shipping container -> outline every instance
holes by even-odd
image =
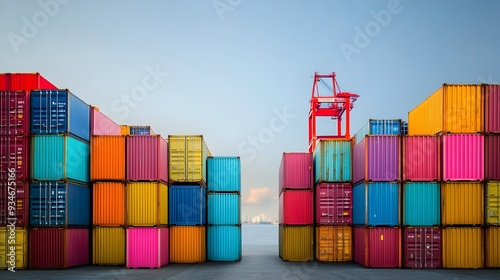
[[[443,268],[484,268],[484,240],[483,229],[479,227],[450,227],[442,229],[442,262]]]
[[[90,106],[73,94],[68,90],[35,90],[30,93],[31,134],[52,134],[52,135],[69,133],[86,141],[90,141]]]
[[[29,228],[29,269],[62,269],[75,266],[85,265],[89,264],[89,258],[90,250],[89,237],[90,229],[86,228]]]
[[[442,246],[441,238],[442,236],[440,228],[419,227],[417,228],[404,228],[404,235],[403,248],[404,268],[441,268],[441,244]]]
[[[103,180],[110,180],[123,181],[126,179],[125,172],[126,159],[125,136],[92,136],[90,143],[90,180],[94,181]]]
[[[49,89],[53,90],[58,88],[38,73],[0,73],[0,91],[11,90],[24,90],[28,91],[36,89]]]
[[[129,126],[129,134],[132,135],[155,135],[155,133],[150,126]]]
[[[0,270],[7,270],[14,271],[24,269],[26,269],[28,265],[28,232],[26,228],[22,227],[0,227]]]
[[[31,152],[31,180],[46,181],[50,181],[65,180],[84,183],[89,183],[89,178],[90,148],[88,143],[69,135],[32,135]]]
[[[0,135],[29,136],[30,132],[30,119],[29,114],[30,110],[29,101],[29,91],[0,91]]]
[[[485,135],[485,163],[484,168],[485,176],[485,180],[500,180],[500,170],[499,166],[500,158],[500,135]]]
[[[287,261],[296,261],[300,262],[309,261],[313,260],[314,242],[314,228],[312,225],[306,226],[295,226],[279,225],[279,255],[282,260]]]
[[[90,135],[93,136],[105,136],[103,135],[117,136],[121,135],[121,130],[120,126],[107,116],[101,112],[98,108],[94,106],[90,106]]]
[[[27,227],[29,224],[29,184],[25,181],[2,181],[0,183],[0,226],[5,226],[14,223],[18,227]]]
[[[130,135],[130,127],[127,125],[120,125],[120,127],[121,135],[125,136]]]
[[[29,138],[25,136],[0,136],[0,180],[8,180],[9,178],[12,180],[29,180],[29,163],[30,155]]]
[[[169,178],[171,182],[207,182],[206,173],[206,164],[207,158],[212,156],[206,144],[202,135],[168,135],[169,151]]]
[[[400,181],[400,136],[378,136],[365,136],[353,149],[353,182],[356,183],[362,181]]]
[[[403,181],[440,181],[440,159],[441,161],[439,146],[439,136],[423,135],[419,136],[409,136],[403,137]]]
[[[352,185],[349,183],[321,183],[316,186],[316,205],[315,224],[322,225],[347,225],[352,224]]]
[[[500,268],[500,227],[489,227],[485,229],[485,263],[486,261],[485,268]]]
[[[353,225],[378,226],[396,226],[400,224],[399,209],[400,209],[399,198],[400,184],[391,182],[372,182],[368,183],[359,183],[353,187]]]
[[[206,226],[170,226],[170,263],[201,263],[206,261]]]
[[[125,265],[126,230],[125,228],[121,227],[94,227],[92,237],[92,265]]]
[[[441,213],[440,206],[440,184],[433,182],[407,182],[403,184],[403,196],[402,200],[403,214],[403,226],[419,226],[424,227],[439,226]]]
[[[207,227],[207,260],[212,261],[240,261],[242,257],[242,238],[241,225],[212,225]]]
[[[466,225],[471,226],[484,224],[484,186],[482,183],[474,182],[455,182],[451,183],[447,182],[441,184],[441,222],[443,226],[460,225]]]
[[[404,121],[402,121],[401,128],[401,135],[408,135],[408,122]]]
[[[120,226],[125,225],[125,183],[119,182],[94,182],[92,186],[92,217],[93,215],[92,223],[93,225],[104,226]]]
[[[486,183],[486,193],[485,198],[486,214],[485,221],[486,225],[500,226],[500,181],[490,181]]]
[[[500,85],[483,84],[485,95],[485,133],[500,133]]]
[[[130,182],[126,184],[126,225],[131,226],[145,226],[149,227],[161,225],[168,225],[169,221],[169,192],[167,184],[159,182]]]
[[[316,226],[316,260],[324,262],[339,262],[352,261],[353,245],[352,227],[348,226]]]
[[[349,140],[320,140],[313,153],[314,169],[314,183],[331,182],[350,182],[352,179],[352,166],[353,162],[352,153],[352,142]]]
[[[90,213],[90,188],[85,185],[80,185],[58,181],[47,181],[45,182],[34,182],[30,183],[30,226],[37,227],[79,226],[89,226],[91,222]]]
[[[126,136],[126,178],[130,181],[161,181],[168,182],[168,145],[166,140],[159,135],[138,135],[134,136]]]
[[[401,247],[400,240],[401,228],[375,227],[354,227],[353,231],[354,239],[354,262],[362,265],[366,267],[379,268],[397,268],[401,267]]]
[[[312,190],[285,190],[280,193],[279,198],[279,223],[286,225],[314,225],[314,218],[313,214],[314,210],[314,195]]]
[[[442,155],[443,181],[482,181],[484,178],[484,135],[466,134],[450,134],[442,136]]]
[[[192,226],[197,225],[205,225],[207,221],[207,201],[206,188],[200,185],[171,185],[169,189],[169,217],[170,225],[188,225]]]
[[[241,224],[241,202],[240,194],[236,193],[209,193],[207,201],[208,211],[208,215],[207,219],[209,225],[236,225]]]
[[[161,268],[169,263],[169,228],[165,227],[166,228],[127,228],[126,239],[126,268]]]
[[[355,140],[355,144],[357,144],[367,135],[402,135],[402,119],[386,119],[388,120],[380,119],[370,119],[354,136]]]
[[[313,189],[313,153],[283,153],[279,169],[279,184],[280,192],[286,189]]]
[[[468,84],[464,85],[452,84],[442,84],[444,85],[408,113],[408,117],[409,135],[433,135],[439,133],[480,133],[484,131],[484,116],[483,91],[481,85],[476,85]]]
[[[241,165],[239,156],[216,156],[214,157],[208,157],[206,162],[207,166],[207,185],[208,191],[223,192],[241,192]]]

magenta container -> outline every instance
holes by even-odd
[[[485,133],[500,133],[500,85],[484,85],[485,89]]]
[[[159,135],[134,135],[132,136],[126,136],[126,179],[129,181],[161,181],[168,182],[168,145],[166,140]]]
[[[280,193],[279,200],[279,223],[285,225],[312,225],[314,221],[313,216],[313,212],[314,210],[313,205],[314,201],[313,196],[313,190],[285,190]]]
[[[400,257],[400,228],[378,227],[353,227],[354,251],[354,262],[362,265],[366,267],[381,268],[397,268],[401,266]]]
[[[442,242],[441,240],[442,236],[440,228],[428,228],[416,227],[414,228],[405,228],[404,231],[403,253],[404,265],[405,268],[417,268],[419,269],[442,268],[442,263],[441,257],[442,253]]]
[[[29,180],[29,172],[30,148],[30,144],[29,137],[23,136],[0,136],[0,180],[8,180],[12,174],[9,175],[10,171],[14,170],[15,176],[14,180],[20,180],[24,181]]]
[[[423,136],[407,136],[403,137],[403,181],[420,181],[422,182],[435,181],[440,181],[440,167],[439,136],[421,135]]]
[[[500,135],[486,135],[485,138],[485,180],[500,180]]]
[[[321,183],[316,186],[316,208],[315,223],[318,225],[348,225],[352,224],[352,185],[348,183]]]
[[[442,154],[443,181],[482,181],[484,178],[484,136],[475,134],[448,134],[442,136],[442,146],[443,156]]]
[[[90,132],[92,136],[101,136],[106,135],[117,136],[121,135],[121,127],[108,117],[101,112],[97,108],[92,106],[90,110]]]
[[[279,170],[279,180],[280,192],[284,189],[313,189],[313,157],[312,153],[283,153],[281,162]]]
[[[0,91],[0,135],[26,136],[30,136],[30,100],[28,91]]]
[[[167,228],[135,227],[137,228],[127,228],[126,237],[126,268],[161,268],[169,263],[169,229]]]
[[[353,147],[353,182],[356,183],[362,181],[380,181],[384,182],[393,181],[400,181],[400,136],[380,135],[367,135],[357,144]]]

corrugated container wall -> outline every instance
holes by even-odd
[[[0,73],[0,91],[9,90],[24,90],[29,91],[35,89],[49,89],[54,90],[58,88],[38,73]]]
[[[126,249],[126,268],[161,268],[169,263],[169,228],[127,228],[126,238],[127,242]]]
[[[29,91],[23,91],[0,91],[0,135],[29,136],[30,132],[30,118]]]
[[[354,227],[353,231],[354,239],[354,262],[358,263],[366,267],[381,268],[396,268],[401,267],[401,253],[400,242],[401,228],[373,227]]]
[[[473,182],[458,182],[454,183],[442,183],[441,188],[441,221],[442,225],[468,225],[466,226],[480,225],[484,225],[484,187],[483,183]]]
[[[314,183],[329,182],[349,182],[353,180],[352,171],[353,158],[352,157],[352,141],[348,140],[320,140],[313,153],[314,163]]]
[[[201,263],[206,261],[206,227],[202,226],[170,226],[170,263]]]
[[[26,228],[22,228],[18,227],[14,228],[10,227],[0,227],[0,270],[6,270],[10,268],[17,270],[26,269],[28,266],[28,232]],[[15,245],[13,245],[11,240],[15,240]],[[11,255],[12,251],[16,252],[15,255]],[[14,250],[10,247],[15,247]]]
[[[314,222],[313,213],[314,209],[313,205],[314,205],[313,190],[285,190],[280,193],[279,198],[279,223],[287,225],[312,225]]]
[[[485,164],[484,168],[485,176],[485,180],[500,180],[500,170],[499,166],[500,152],[500,135],[485,135]]]
[[[126,136],[126,148],[127,152],[126,157],[126,178],[130,181],[161,181],[168,182],[168,145],[166,140],[159,135],[135,135],[135,136]]]
[[[500,85],[491,85],[485,84],[487,85],[483,85],[485,93],[485,133],[500,133]]]
[[[207,235],[207,260],[212,261],[237,261],[241,260],[242,256],[242,245],[241,226],[217,225],[208,226]]]
[[[150,126],[129,126],[129,131],[130,135],[155,135],[154,131],[152,130]]]
[[[442,256],[443,268],[482,268],[484,265],[484,240],[483,229],[478,227],[451,227],[442,229]]]
[[[240,202],[240,195],[237,193],[208,193],[208,219],[208,225],[236,225],[241,224],[241,218],[240,211],[241,207]]]
[[[149,227],[163,225],[168,225],[169,221],[169,189],[167,184],[156,182],[130,182],[126,184],[126,225],[131,226],[145,226]]]
[[[404,231],[403,254],[405,268],[441,268],[442,238],[441,228],[432,228],[418,227],[416,228],[405,228]]]
[[[358,144],[361,140],[363,138],[367,135],[402,135],[402,120],[400,119],[387,120],[379,119],[370,119],[355,135],[355,144]]]
[[[114,136],[121,135],[121,130],[120,126],[111,119],[101,112],[99,110],[97,107],[91,106],[90,109],[90,132],[91,136],[97,136],[110,135]]]
[[[14,175],[14,180],[28,180],[30,177],[29,171],[30,149],[30,144],[29,137],[23,136],[0,136],[0,180],[7,180]]]
[[[486,215],[485,220],[486,225],[500,226],[500,181],[491,181],[486,183],[486,193],[485,197]]]
[[[403,226],[424,226],[428,227],[433,226],[439,226],[441,213],[440,206],[440,184],[433,182],[407,182],[403,184],[403,197],[402,201],[403,205]]]
[[[300,262],[309,261],[313,260],[313,254],[314,248],[313,244],[314,238],[314,230],[313,226],[289,226],[279,225],[279,254],[280,258],[286,261],[296,261]]]
[[[403,181],[437,181],[441,180],[440,173],[440,161],[439,136],[433,136],[426,135],[422,136],[409,136],[403,137]]]
[[[169,225],[206,225],[207,201],[206,188],[199,185],[171,185],[169,189]]]
[[[208,157],[206,162],[207,166],[207,185],[208,191],[227,192],[241,192],[241,165],[239,156],[217,156],[215,157]]]
[[[106,226],[120,226],[125,225],[125,183],[119,182],[95,182],[92,186],[92,194],[93,198],[92,203],[93,208],[92,213],[93,218],[92,223],[93,225]]]
[[[352,227],[348,226],[317,226],[316,229],[316,260],[324,262],[339,262],[352,261],[353,240]]]
[[[122,227],[94,227],[92,237],[93,242],[92,245],[92,265],[125,265],[126,229]]]
[[[103,180],[110,180],[125,181],[126,177],[125,175],[126,167],[126,159],[125,136],[92,136],[90,143],[90,180],[94,181]]]
[[[500,227],[490,227],[485,229],[485,263],[486,261],[485,267],[490,268],[500,268]]]
[[[203,136],[199,135],[184,135],[180,136],[176,135],[168,135],[169,151],[169,176],[170,182],[207,182],[206,173],[206,166],[205,166],[207,158],[212,156],[204,140]]]
[[[313,189],[313,157],[312,153],[283,153],[279,169],[279,184],[280,192],[285,189]]]
[[[343,225],[352,224],[352,185],[348,183],[321,183],[316,186],[316,199],[315,208],[316,206],[315,224],[328,225]]]
[[[484,178],[484,135],[464,134],[450,134],[442,136],[442,155],[443,181],[461,181],[465,180],[470,181],[482,181]]]
[[[372,182],[368,183],[359,183],[353,187],[353,225],[378,226],[396,226],[400,224],[399,213],[399,198],[400,184],[389,182]]]
[[[400,136],[379,136],[365,136],[353,149],[353,182],[356,183],[362,181],[400,181]]]
[[[16,227],[25,227],[29,225],[29,184],[25,181],[5,181],[1,180],[0,183],[0,226],[5,226],[11,223],[11,218],[15,218],[14,223]],[[12,189],[9,190],[9,187],[15,189],[15,214],[16,215],[12,216],[12,211],[9,211],[9,197],[11,197]]]

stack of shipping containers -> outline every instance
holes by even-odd
[[[279,257],[286,261],[308,261],[313,260],[314,242],[314,219],[313,215],[314,211],[313,180],[313,160],[312,153],[284,153],[282,157],[279,172],[279,186],[280,190],[279,201]]]

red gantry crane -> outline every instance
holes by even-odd
[[[313,152],[319,139],[350,139],[350,111],[353,107],[353,104],[360,95],[340,91],[334,71],[330,74],[321,74],[315,73],[310,104],[310,110],[308,118],[309,126],[309,152]],[[316,123],[316,117],[332,117],[330,118],[337,121],[337,135],[321,136],[317,136]],[[320,95],[318,83],[320,83],[328,89],[328,93],[325,95]],[[345,135],[342,135],[342,115],[346,112],[346,122]],[[331,83],[324,81],[331,79]]]

